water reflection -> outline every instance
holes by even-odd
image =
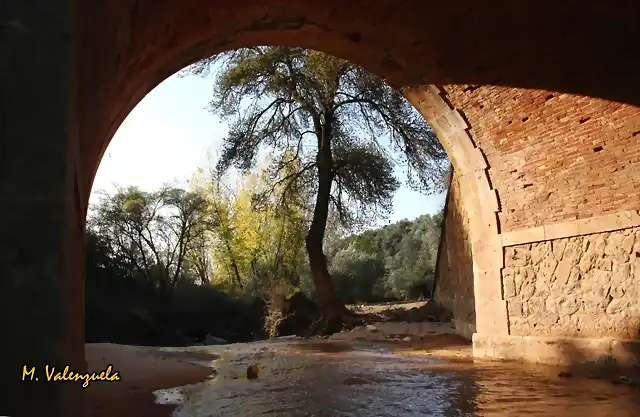
[[[507,368],[495,366],[473,369],[474,383],[477,387],[475,400],[476,412],[472,415],[497,417],[510,416],[562,416],[627,417],[640,415],[640,397],[637,390],[627,387],[616,386],[605,380],[573,379],[559,379],[556,374],[543,369],[537,370],[532,367],[525,368],[512,366]]]
[[[238,350],[217,365],[220,373],[217,378],[188,388],[184,393],[186,400],[176,412],[176,416],[352,416],[439,416],[443,417],[474,416],[492,417],[523,416],[573,417],[577,415],[600,417],[639,416],[640,400],[637,390],[599,380],[563,380],[558,378],[555,371],[544,368],[496,364],[453,363],[429,358],[403,355],[389,347],[373,346],[353,346],[337,343],[301,344],[289,343],[259,347],[247,347],[245,351]],[[260,379],[248,380],[242,377],[247,365],[256,362],[261,368]]]

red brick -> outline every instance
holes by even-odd
[[[631,138],[630,127],[640,119],[640,109],[631,105],[594,98],[541,90],[528,90],[491,86],[483,86],[472,91],[462,91],[467,85],[447,85],[445,89],[452,104],[466,116],[471,126],[471,134],[476,144],[486,155],[490,167],[489,174],[492,185],[497,190],[503,212],[498,214],[501,231],[532,227],[537,224],[548,224],[570,218],[582,218],[598,214],[608,214],[625,208],[640,207],[640,197],[635,190],[640,189],[640,141]],[[542,187],[552,193],[546,201],[539,201],[536,197]],[[522,158],[527,162],[514,173],[514,157]],[[595,146],[604,146],[600,152],[594,152]],[[544,100],[551,94],[555,96],[550,100]],[[528,182],[535,186],[523,188]],[[589,198],[588,206],[584,203],[585,197]],[[507,143],[499,143],[507,136]],[[520,213],[525,208],[526,216]],[[524,117],[530,118],[522,123]]]

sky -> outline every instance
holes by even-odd
[[[104,155],[94,181],[90,203],[95,203],[97,198],[96,192],[101,190],[112,192],[116,186],[136,185],[142,189],[151,190],[168,183],[184,184],[197,168],[209,166],[210,155],[217,152],[228,129],[228,125],[206,109],[212,96],[213,84],[212,79],[195,76],[180,77],[175,73],[149,93],[133,110],[118,129]],[[411,220],[423,214],[433,214],[441,208],[444,202],[444,193],[427,196],[402,186],[395,195],[392,216],[379,224],[392,223],[406,218]]]

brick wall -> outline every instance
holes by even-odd
[[[444,232],[438,263],[435,292],[434,298],[443,306],[452,312],[454,319],[475,327],[475,308],[473,268],[471,245],[469,238],[469,219],[462,203],[462,196],[457,178],[454,176],[448,198]]]
[[[473,140],[483,150],[489,165],[489,176],[493,186],[497,190],[501,208],[499,218],[501,230],[505,231],[582,218],[639,208],[640,198],[640,109],[634,106],[603,100],[539,90],[520,89],[488,86],[450,85],[444,87],[452,104],[461,111],[470,123]]]

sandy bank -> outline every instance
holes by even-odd
[[[194,364],[195,361],[203,362],[217,359],[215,355],[197,352],[163,352],[156,348],[99,343],[86,345],[86,355],[89,371],[101,371],[111,364],[119,373],[122,379],[117,382],[94,382],[86,389],[89,417],[127,417],[131,416],[160,417],[167,417],[171,415],[173,406],[155,404],[153,391],[173,387],[196,383],[204,380],[213,373],[213,369],[202,364]]]

